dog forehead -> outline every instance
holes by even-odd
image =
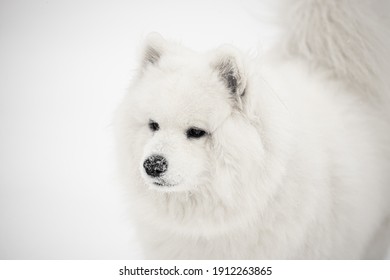
[[[147,100],[146,105],[151,107],[155,110],[168,114],[170,113],[179,114],[183,113],[201,115],[208,115],[212,114],[214,110],[229,105],[229,96],[224,85],[219,79],[219,77],[208,68],[193,67],[189,66],[172,69],[152,69],[140,82],[138,89],[139,94],[137,99]]]
[[[210,129],[214,128],[214,124],[219,122],[219,119],[223,119],[228,114],[230,107],[224,99],[213,96],[205,92],[200,93],[196,91],[194,92],[183,92],[180,94],[173,94],[171,98],[166,98],[154,106],[156,115],[163,121],[167,123],[174,123],[186,126],[198,126]]]
[[[173,113],[172,117],[177,118],[179,117],[184,119],[188,118],[191,119],[195,118],[202,119],[213,119],[220,115],[226,114],[230,109],[229,97],[223,84],[211,75],[203,74],[186,75],[184,72],[182,75],[178,75],[172,79],[172,83],[168,86],[162,89],[161,97],[159,98],[163,104],[164,103],[168,113]]]

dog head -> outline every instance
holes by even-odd
[[[218,136],[218,129],[235,113],[239,112],[245,92],[246,81],[243,64],[236,50],[227,46],[210,53],[198,54],[166,41],[157,34],[153,34],[148,37],[142,58],[139,74],[131,90],[131,101],[127,109],[133,122],[132,132],[137,139],[136,144],[133,148],[143,152],[137,156],[138,170],[146,185],[151,188],[163,191],[186,191],[208,183],[215,174],[215,161],[219,157],[215,140]]]

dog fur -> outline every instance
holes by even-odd
[[[256,58],[248,57],[232,46],[226,46],[204,53],[197,53],[154,34],[148,35],[140,63],[140,69],[118,111],[116,122],[118,155],[122,179],[131,192],[132,209],[146,257],[156,259],[341,259],[382,258],[389,240],[390,188],[390,136],[387,67],[388,56],[384,41],[386,29],[371,8],[370,1],[326,0],[290,0],[281,2],[279,15],[285,30],[275,48]],[[143,164],[147,158],[155,154],[162,155],[167,159],[167,171],[157,178],[148,175]],[[196,127],[206,132],[199,138],[188,137],[188,129]],[[151,130],[150,121],[158,123],[158,130]]]

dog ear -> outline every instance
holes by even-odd
[[[144,69],[148,66],[150,65],[154,65],[158,64],[159,61],[164,52],[166,46],[166,42],[163,37],[159,34],[154,32],[147,35],[145,42],[145,45],[143,50],[142,63],[142,69]]]
[[[229,90],[232,95],[236,97],[240,97],[244,95],[245,91],[246,83],[246,79],[242,62],[240,56],[239,52],[235,48],[228,46],[224,46],[217,49],[217,53],[215,58],[212,63],[213,68],[218,71],[219,76]]]

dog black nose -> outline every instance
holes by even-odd
[[[152,177],[158,177],[162,175],[167,169],[168,167],[168,163],[166,159],[163,156],[159,155],[153,155],[149,157],[144,161],[143,166],[147,174]]]

